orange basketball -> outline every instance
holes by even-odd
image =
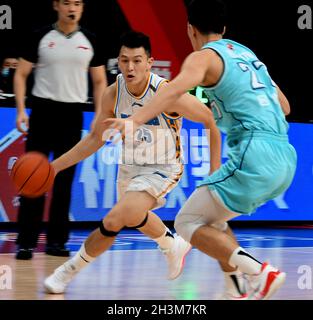
[[[40,196],[47,192],[51,188],[53,184],[54,178],[54,170],[50,163],[45,155],[38,152],[28,152],[20,157],[15,163],[12,169],[11,173],[11,177],[15,186],[17,189],[18,193],[26,197],[30,197],[32,198]]]

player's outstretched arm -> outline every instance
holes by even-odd
[[[71,149],[58,158],[53,161],[52,165],[54,168],[56,174],[60,171],[72,166],[85,159],[94,153],[100,148],[102,147],[105,141],[103,139],[103,134],[106,128],[106,126],[103,122],[105,119],[114,117],[114,113],[113,111],[115,99],[115,83],[105,90],[102,100],[102,108],[100,113],[96,116],[95,123],[91,132]]]
[[[129,118],[139,125],[141,125],[160,114],[169,108],[184,94],[194,87],[202,83],[203,82],[207,71],[210,66],[210,52],[204,51],[194,52],[187,57],[182,66],[180,73],[168,84],[164,90],[159,90],[153,98],[140,110],[135,114]]]
[[[124,119],[108,119],[105,123],[111,126],[110,128],[115,129],[123,134],[125,133],[125,121],[133,122],[133,128],[135,129],[167,110],[173,105],[175,104],[178,99],[192,88],[203,83],[211,67],[216,59],[216,54],[211,50],[204,50],[202,51],[194,52],[189,55],[184,62],[180,72],[175,79],[168,84],[164,90],[159,90],[151,100],[142,108],[137,112],[126,120]]]

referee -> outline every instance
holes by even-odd
[[[27,133],[26,151],[38,151],[48,155],[52,152],[54,158],[58,157],[76,144],[81,139],[82,119],[82,108],[88,97],[88,69],[93,83],[93,92],[95,111],[100,111],[101,99],[103,91],[107,85],[104,63],[105,58],[99,51],[94,36],[79,26],[84,7],[83,0],[53,0],[53,7],[59,16],[56,23],[35,32],[27,38],[14,79],[14,89],[16,98],[17,112],[16,124],[19,131]],[[47,235],[46,254],[58,256],[69,256],[69,251],[65,245],[68,240],[69,232],[69,211],[71,196],[71,189],[75,168],[72,167],[58,175],[55,180],[51,203]],[[45,204],[45,196],[34,199],[21,197],[18,218],[17,259],[27,260],[32,258],[33,249],[36,248]],[[27,104],[32,110],[29,119],[25,109],[26,81],[33,68],[35,69],[34,78],[34,85]]]

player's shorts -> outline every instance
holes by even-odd
[[[204,180],[200,185],[207,185],[209,189],[215,192],[226,207],[231,211],[242,214],[251,214],[261,205],[283,193],[290,185],[293,179],[296,169],[297,157],[296,151],[288,141],[288,136],[268,132],[258,131],[250,131],[239,135],[229,137],[227,141],[229,148],[229,160],[218,170],[213,174]]]
[[[154,197],[157,201],[156,205],[153,209],[164,206],[166,202],[165,197],[178,183],[183,173],[183,165],[179,164],[175,165],[161,165],[147,166],[125,165],[119,165],[118,179],[117,183],[118,191],[118,200],[126,192],[143,191],[147,192]]]

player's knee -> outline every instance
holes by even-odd
[[[212,227],[220,231],[224,232],[226,231],[228,227],[228,223],[224,221],[219,221],[221,222],[218,222],[211,224]]]
[[[99,227],[100,233],[105,237],[113,237],[113,238],[117,236],[119,232],[120,231],[112,231],[105,227],[103,223],[103,221],[101,221]]]
[[[144,218],[141,218],[140,223],[132,226],[133,228],[138,229],[142,228],[147,224],[149,215],[149,211],[148,213],[146,213]]]
[[[120,230],[124,227],[119,220],[113,217],[106,217],[102,222],[100,225],[100,227],[102,223],[104,230],[104,234],[106,229],[107,232],[108,230],[108,233],[112,232],[112,234],[115,233],[119,233]]]
[[[148,218],[148,217],[147,213],[139,213],[138,212],[131,214],[132,213],[126,215],[125,220],[125,226],[138,229],[143,227],[146,225]]]

